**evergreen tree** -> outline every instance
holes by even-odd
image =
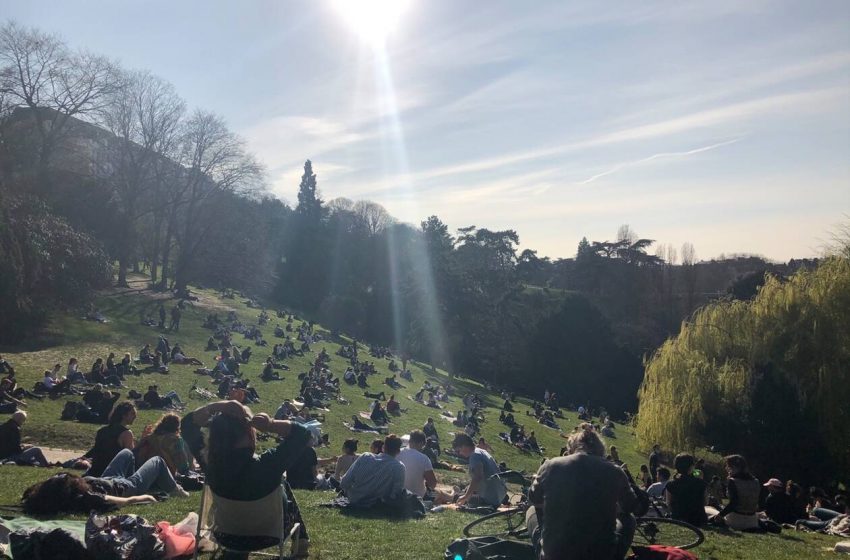
[[[318,197],[316,175],[313,173],[311,160],[307,159],[304,165],[304,172],[302,176],[298,194],[298,204],[295,211],[309,222],[314,223],[318,222],[321,218],[323,201]]]
[[[581,241],[579,242],[576,255],[576,259],[580,259],[594,255],[594,252],[589,242],[586,237],[582,237]]]

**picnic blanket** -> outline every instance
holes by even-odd
[[[427,407],[441,410],[445,407],[439,404],[433,405],[435,406],[429,405],[425,402],[421,401],[418,401],[411,396],[409,395],[408,394],[407,398],[412,401],[420,404]]]
[[[349,422],[345,422],[344,420],[343,425],[349,429],[350,431],[358,433],[371,433],[379,435],[381,435],[381,431],[370,430],[358,429],[353,427],[353,425]]]
[[[423,503],[416,495],[404,489],[403,493],[397,497],[384,499],[365,504],[352,504],[346,496],[338,496],[330,502],[318,504],[322,507],[339,509],[343,512],[353,513],[358,512],[368,512],[369,514],[394,519],[419,519],[425,516],[426,509]]]

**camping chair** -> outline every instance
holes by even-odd
[[[217,496],[206,483],[203,489],[196,538],[195,560],[197,560],[202,536],[210,536],[218,546],[211,558],[215,558],[219,551],[227,551],[261,555],[287,560],[295,557],[284,555],[284,546],[287,540],[292,540],[292,549],[296,548],[296,537],[300,530],[300,523],[295,523],[287,535],[285,531],[285,513],[287,505],[285,488],[282,484],[265,497],[254,501],[230,500]],[[277,554],[264,553],[259,551],[275,546],[279,547]]]

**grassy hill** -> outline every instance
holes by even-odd
[[[0,352],[16,367],[21,385],[30,388],[55,363],[67,364],[69,357],[76,357],[86,372],[95,359],[113,352],[120,358],[127,351],[135,356],[146,341],[154,346],[160,330],[140,325],[139,316],[144,312],[154,317],[160,295],[145,291],[142,278],[135,278],[130,289],[110,291],[97,299],[97,306],[110,322],[101,324],[70,315],[54,316],[49,333],[41,340],[32,342],[23,348],[0,348]],[[338,559],[411,558],[436,559],[473,516],[456,512],[433,513],[420,521],[388,521],[345,514],[317,506],[333,497],[331,493],[298,491],[297,496],[312,537],[311,558]],[[729,559],[767,559],[827,558],[836,539],[792,532],[775,535],[749,535],[711,530],[697,554],[702,558]],[[204,351],[210,332],[200,326],[208,313],[217,312],[222,317],[232,309],[244,324],[255,324],[259,310],[248,307],[242,299],[222,299],[213,291],[199,290],[200,301],[192,303],[183,315],[179,333],[165,333],[172,345],[179,342],[187,355],[199,358],[211,367],[215,352]],[[29,401],[29,420],[24,429],[25,438],[32,443],[66,449],[88,450],[98,426],[59,420],[60,411],[68,399]],[[307,370],[315,354],[289,360],[289,372],[280,372],[286,380],[266,383],[259,380],[262,364],[275,342],[274,327],[279,322],[272,312],[272,320],[261,329],[270,345],[264,348],[255,347],[250,363],[242,368],[261,396],[262,402],[251,407],[256,412],[274,413],[283,399],[297,396],[299,385],[297,374]],[[438,420],[434,410],[406,399],[417,391],[425,379],[438,383],[446,383],[447,373],[414,361],[410,368],[416,381],[393,393],[407,412],[394,420],[390,430],[401,435],[422,426],[429,415],[435,418],[444,448],[455,428],[449,421]],[[540,455],[526,454],[498,439],[497,435],[506,428],[497,421],[502,400],[472,380],[454,379],[458,393],[475,390],[485,398],[487,421],[482,424],[482,434],[493,447],[495,457],[515,469],[534,473],[542,460]],[[330,436],[331,446],[317,450],[321,458],[339,455],[343,439],[359,437],[361,451],[368,447],[369,434],[354,435],[341,424],[353,414],[367,410],[369,402],[361,389],[343,384],[342,395],[351,401],[351,405],[333,404],[322,429]],[[129,387],[143,393],[149,384],[158,383],[161,393],[174,388],[191,410],[204,402],[188,398],[194,382],[215,391],[208,378],[193,374],[194,367],[173,365],[169,375],[151,374],[127,378]],[[24,488],[48,476],[49,470],[17,467],[0,467],[0,504],[16,504]],[[198,509],[199,495],[126,510],[154,520],[178,521],[190,511]],[[558,431],[540,425],[527,415],[530,402],[521,399],[514,416],[530,430],[534,430],[548,457],[557,454],[564,442]],[[617,426],[617,437],[606,442],[618,446],[620,457],[636,472],[647,456],[638,449],[630,426]],[[341,375],[347,361],[335,354],[340,344],[322,341],[313,346],[316,353],[324,347],[331,356],[330,370]],[[370,391],[394,392],[380,382],[389,374],[387,360],[373,359],[380,374],[370,377]],[[137,436],[145,426],[159,419],[160,411],[140,411],[133,429]],[[579,423],[575,413],[568,411],[560,425],[568,433]],[[440,481],[451,483],[465,476],[438,470]],[[462,405],[457,397],[447,408],[456,414]],[[233,343],[244,347],[247,342],[237,333]],[[168,299],[167,309],[175,303]]]

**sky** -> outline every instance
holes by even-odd
[[[690,241],[700,260],[733,253],[756,253],[777,260],[818,255],[836,225],[850,221],[850,2],[822,0],[809,2],[761,0],[643,1],[388,0],[393,7],[404,6],[381,40],[363,28],[377,20],[369,7],[387,0],[120,1],[110,0],[3,0],[0,17],[60,34],[70,45],[114,57],[127,68],[146,69],[173,83],[189,105],[221,114],[266,166],[270,192],[294,203],[304,161],[311,158],[323,198],[369,199],[380,203],[398,219],[415,225],[434,214],[454,229],[467,226],[517,230],[522,245],[550,258],[573,257],[579,239],[612,240],[623,223],[639,235],[676,247]]]

